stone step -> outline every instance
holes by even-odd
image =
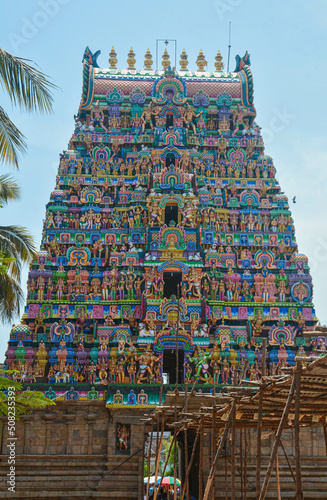
[[[70,477],[74,476],[75,481],[79,476],[83,478],[86,475],[102,475],[106,470],[105,468],[101,468],[93,469],[79,469],[70,471],[69,474]],[[67,472],[63,471],[53,470],[47,471],[41,470],[37,472],[38,477],[43,480],[43,476],[45,477],[52,476],[63,477],[67,476]],[[35,471],[27,469],[28,470],[24,470],[16,466],[16,470],[20,477],[25,476],[35,476]],[[5,476],[8,472],[8,468],[0,471],[0,477]]]

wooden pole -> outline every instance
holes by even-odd
[[[288,416],[289,411],[294,394],[295,388],[295,377],[293,377],[292,383],[290,389],[287,401],[285,406],[283,412],[275,437],[268,466],[264,480],[261,490],[259,500],[264,500],[266,495],[269,483],[277,452],[279,444],[283,430],[285,422]]]
[[[323,421],[323,428],[325,443],[326,451],[326,455],[327,453],[327,436],[326,421]]]
[[[280,440],[280,444],[282,448],[283,452],[287,462],[292,476],[295,484],[296,484],[296,478],[292,467],[287,454],[284,446],[282,440]]]
[[[214,398],[213,402],[212,421],[212,434],[211,453],[211,457],[212,463],[213,463],[216,451],[217,442],[216,423],[216,401]],[[215,494],[215,478],[213,475],[212,484],[212,500],[215,500],[214,496]],[[215,397],[215,384],[213,387],[213,394]]]
[[[184,433],[184,452],[185,470],[184,483],[186,483],[186,500],[189,500],[189,483],[188,478],[186,482],[186,474],[188,467],[188,435],[187,428],[185,428]],[[186,414],[187,412],[188,398],[187,393],[187,389],[188,385],[186,382],[185,387],[185,397],[184,410]]]
[[[153,431],[154,425],[152,420],[152,426],[151,430],[150,441],[149,446],[147,459],[148,475],[148,480],[146,492],[146,500],[148,500],[149,494],[149,488],[150,476],[151,458],[152,443],[153,435]]]
[[[227,464],[227,441],[225,444],[225,458],[224,462],[225,468],[225,500],[228,500],[228,494],[227,477],[228,473]]]
[[[244,500],[246,500],[247,496],[247,466],[248,448],[248,432],[246,428],[245,429],[245,447],[244,466]]]
[[[260,387],[258,407],[257,435],[257,441],[256,464],[256,496],[258,500],[260,493],[260,485],[261,463],[261,440],[262,416],[263,394],[263,389],[264,388]],[[262,354],[261,377],[261,383],[263,383],[263,377],[265,376],[266,366],[266,357],[267,343],[267,339],[263,339],[262,350]]]
[[[223,435],[220,442],[219,446],[216,452],[215,458],[211,467],[208,478],[203,498],[202,500],[208,500],[209,495],[218,461],[220,457],[221,451],[226,441],[228,433],[231,423],[236,404],[234,399],[229,414],[228,419],[225,426]]]
[[[262,348],[262,365],[261,376],[264,377],[266,376],[266,365],[267,347],[267,339],[265,338],[263,339]]]
[[[158,440],[157,438],[158,448],[156,448],[156,457],[155,476],[155,486],[157,485],[158,471],[160,459],[162,445],[164,430],[164,415],[162,418],[161,434],[160,439],[158,444]],[[156,500],[158,493],[158,488],[155,489],[154,500]],[[157,425],[157,429],[158,431],[158,427]]]
[[[277,500],[281,500],[280,484],[279,469],[278,453],[277,452],[276,459],[276,476],[277,494]]]
[[[175,372],[176,370],[175,377],[176,377],[175,382],[175,390],[177,393],[178,387],[178,382],[179,376],[178,378],[179,366],[179,351],[178,353],[179,347],[179,335],[180,315],[180,285],[178,285],[177,290],[177,303],[178,307],[177,316],[176,340],[176,365]]]
[[[294,420],[295,452],[295,461],[296,483],[296,500],[301,500],[303,497],[302,481],[301,474],[300,449],[300,430],[299,423],[300,401],[301,370],[299,361],[297,362],[296,371],[294,376],[295,382],[295,411]]]
[[[243,499],[243,430],[241,427],[240,432],[240,466],[241,484],[241,499]]]
[[[177,476],[177,439],[175,440],[174,451],[174,500],[177,500],[177,480],[176,482]]]
[[[203,498],[202,497],[203,489],[203,448],[204,434],[204,430],[203,421],[201,421],[200,441],[199,466],[199,499]],[[189,497],[186,497],[187,500],[189,500]]]
[[[235,448],[235,410],[234,410],[232,418],[231,439],[231,500],[235,500]]]
[[[172,441],[171,441],[169,449],[164,466],[162,471],[162,475],[160,481],[160,482],[157,488],[157,492],[154,497],[155,499],[158,494],[158,493],[160,490],[165,472],[170,456],[173,444],[174,444],[175,440],[176,438],[177,440],[177,433],[175,430],[174,435]]]
[[[184,483],[182,494],[179,498],[184,499],[185,494],[186,484],[188,480],[190,472],[195,454],[196,447],[200,433],[201,428],[201,424],[200,424],[197,430],[197,433],[194,442],[191,457],[189,463],[189,464],[186,475],[186,479]]]
[[[256,498],[258,499],[260,495],[260,488],[261,460],[261,436],[262,416],[263,394],[263,389],[264,388],[260,387],[259,392],[258,412],[257,431],[257,439],[256,462]]]

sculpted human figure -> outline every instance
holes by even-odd
[[[154,112],[152,105],[152,103],[150,103],[144,110],[141,116],[142,130],[143,133],[145,130],[146,125],[149,125],[152,131],[153,129],[152,116],[155,116],[159,113],[155,111]]]
[[[104,119],[104,114],[102,110],[100,109],[99,105],[99,101],[96,101],[90,115],[90,120],[94,127],[97,126],[101,127],[105,132],[108,132],[107,128],[103,125]]]
[[[209,381],[210,377],[208,371],[209,366],[208,361],[211,355],[210,351],[207,353],[202,350],[199,346],[196,346],[194,352],[193,356],[189,355],[187,355],[189,361],[194,363],[195,365],[195,377],[200,378],[206,381],[206,382]]]
[[[183,119],[183,122],[188,130],[190,126],[192,129],[194,134],[196,134],[196,127],[194,121],[193,123],[194,118],[198,118],[203,112],[202,110],[200,113],[196,114],[192,108],[188,103],[187,105]]]

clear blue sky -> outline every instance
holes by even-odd
[[[136,55],[136,67],[143,68],[144,55],[148,47],[155,57],[156,38],[176,38],[178,57],[184,47],[190,60],[189,68],[194,70],[197,53],[202,49],[208,62],[208,70],[214,70],[214,58],[219,48],[227,63],[228,25],[232,20],[232,44],[230,70],[234,69],[235,54],[243,55],[247,49],[251,56],[258,124],[263,128],[267,154],[273,157],[281,187],[291,199],[296,194],[297,204],[291,204],[300,251],[309,257],[314,283],[314,303],[321,322],[326,323],[325,290],[327,279],[327,235],[325,230],[327,217],[325,198],[327,193],[327,123],[326,98],[327,76],[326,54],[327,38],[327,2],[323,0],[276,0],[272,2],[260,0],[166,0],[162,2],[143,0],[39,0],[13,0],[1,3],[1,46],[15,55],[33,60],[61,88],[55,93],[54,116],[26,115],[12,109],[7,99],[2,99],[3,105],[16,124],[27,137],[28,153],[21,159],[19,172],[12,172],[20,183],[22,190],[21,200],[0,211],[1,224],[18,224],[28,227],[39,245],[46,203],[55,184],[59,153],[66,148],[73,129],[73,116],[79,105],[82,80],[82,55],[87,44],[92,51],[102,50],[98,62],[101,67],[108,67],[108,54],[113,44],[118,54],[118,67],[126,68],[127,53],[132,45]],[[6,349],[10,326],[0,326],[0,362]],[[22,280],[26,289],[27,269]],[[2,165],[2,172],[9,171]]]

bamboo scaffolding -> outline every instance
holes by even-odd
[[[302,483],[301,473],[300,452],[300,441],[299,418],[300,406],[301,374],[299,364],[297,361],[295,376],[294,374],[295,386],[295,404],[294,425],[295,447],[295,457],[296,479],[296,500],[300,500],[303,498]]]
[[[153,436],[153,431],[154,425],[152,420],[151,434],[150,437],[150,441],[147,459],[148,475],[148,480],[146,492],[146,500],[148,500],[149,496],[150,477],[150,473],[151,457],[152,442]]]
[[[263,485],[260,493],[259,500],[264,500],[266,495],[269,483],[277,452],[281,436],[284,426],[286,419],[288,416],[289,411],[294,394],[295,388],[295,378],[293,378],[292,384],[290,389],[289,394],[279,425],[275,438],[270,458]]]
[[[260,382],[244,380],[244,373],[238,384],[224,388],[225,393],[217,393],[214,385],[212,394],[195,393],[194,384],[190,392],[185,386],[185,393],[181,394],[177,391],[167,394],[165,398],[165,406],[158,407],[150,417],[157,420],[157,429],[162,416],[161,436],[157,431],[158,454],[161,448],[164,427],[163,412],[166,426],[174,429],[174,433],[182,432],[184,436],[185,472],[182,496],[189,500],[190,492],[189,478],[196,451],[199,450],[199,499],[206,500],[214,498],[215,490],[214,486],[216,469],[222,450],[226,445],[227,437],[231,433],[230,461],[231,465],[231,489],[228,493],[227,449],[225,453],[225,497],[233,499],[240,493],[242,499],[246,499],[248,494],[248,459],[249,445],[248,428],[257,429],[256,454],[256,476],[255,487],[257,499],[262,500],[266,497],[273,469],[276,469],[277,494],[279,499],[282,495],[277,454],[280,445],[296,488],[296,500],[303,499],[303,490],[301,474],[300,437],[300,426],[310,426],[320,423],[323,428],[327,454],[327,430],[326,426],[327,404],[326,398],[322,397],[327,391],[326,375],[327,365],[327,355],[319,358],[296,358],[296,368],[290,367],[286,374],[266,376],[266,346],[263,344],[262,377]],[[261,444],[263,428],[275,429],[275,435],[267,468],[261,485]],[[281,438],[284,427],[294,429],[295,468],[293,469]],[[204,434],[205,430],[211,430],[211,464],[210,471],[205,483],[203,479],[203,466]],[[240,429],[240,469],[237,468],[241,478],[240,492],[236,490],[236,429]],[[190,457],[188,451],[189,429],[197,429]],[[216,436],[218,428],[223,433],[218,445]],[[177,462],[175,464],[173,477],[177,477]],[[156,472],[159,465],[156,460]],[[177,438],[173,445],[177,446]]]
[[[280,482],[279,469],[279,465],[278,454],[277,452],[276,459],[276,478],[277,496],[277,500],[281,500]]]
[[[280,440],[280,444],[281,446],[285,457],[290,471],[295,484],[296,484],[296,478],[292,467],[287,454],[284,446],[282,440]]]
[[[221,451],[226,441],[228,433],[231,423],[236,404],[235,400],[234,400],[231,406],[231,408],[229,414],[228,419],[225,426],[224,432],[222,437],[214,459],[209,475],[206,486],[203,498],[203,500],[208,500],[208,498],[211,488],[214,476],[218,461],[220,457]]]
[[[236,473],[235,466],[235,407],[232,415],[231,432],[231,500],[235,500],[235,471]]]
[[[186,480],[184,484],[181,498],[184,499],[185,494],[186,484],[188,480],[194,457],[197,443],[199,436],[201,428],[201,423],[198,427],[197,433],[194,442],[191,457],[189,463],[188,468],[186,472]]]

